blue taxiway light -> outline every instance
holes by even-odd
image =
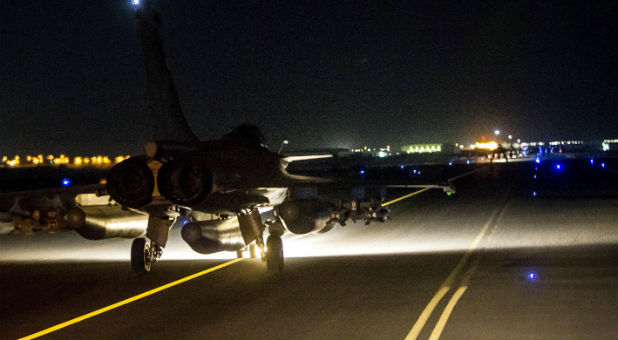
[[[189,223],[189,220],[185,219],[186,220],[183,220],[182,224],[183,226]]]
[[[360,172],[358,172],[362,175],[365,174],[365,170],[360,170]]]
[[[601,163],[601,167],[604,168],[606,167],[606,164],[605,163]]]
[[[592,166],[594,163],[594,159],[590,159],[589,161]]]
[[[527,274],[527,278],[531,280],[535,280],[538,276],[535,272],[530,272]]]
[[[466,164],[468,164],[469,166],[470,162],[469,159],[468,161],[467,159]]]
[[[417,174],[417,170],[415,168],[413,171],[414,174]]]
[[[536,163],[539,164],[540,164],[540,159],[537,157],[535,160]]]
[[[132,5],[137,6],[140,4],[140,0],[133,0],[131,1]]]
[[[562,165],[560,164],[555,164],[555,169],[557,170],[561,170],[562,169]]]
[[[67,178],[63,178],[61,182],[62,186],[67,187],[71,185],[71,180]]]
[[[404,169],[405,166],[403,164],[399,166],[401,167],[399,168]]]
[[[536,174],[532,177],[535,179],[537,179],[537,175]]]
[[[453,162],[449,162],[448,165],[451,166],[453,165]]]
[[[537,192],[536,191],[531,194],[535,197],[537,196]]]

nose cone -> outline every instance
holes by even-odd
[[[76,207],[69,210],[66,215],[66,222],[68,227],[72,229],[78,229],[84,226],[85,224],[85,219],[86,215],[84,211],[81,209]]]

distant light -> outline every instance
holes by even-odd
[[[537,179],[537,175],[536,174],[532,177],[535,179]]]
[[[403,164],[399,166],[401,167],[399,168],[404,169],[405,166]]]
[[[131,3],[132,1],[132,5],[137,6],[140,4],[140,0],[132,0]]]
[[[183,226],[189,223],[189,221],[190,220],[186,219],[184,220],[183,220],[182,224]]]
[[[360,172],[358,172],[362,175],[365,174],[365,170],[360,170]]]
[[[539,164],[540,164],[540,159],[537,157],[535,160],[536,163]]]
[[[531,194],[535,197],[537,196],[537,192],[536,191]]]
[[[555,164],[555,169],[557,170],[561,170],[562,167],[561,164]]]
[[[452,160],[451,162],[448,163],[449,166],[452,166],[453,164]]]
[[[469,159],[468,161],[467,159],[466,164],[468,164],[469,166],[470,162]]]
[[[63,178],[61,182],[62,186],[67,187],[71,185],[71,180],[67,178]]]
[[[595,164],[594,163],[594,159],[591,158],[589,162],[590,162],[591,165]]]
[[[494,133],[496,136],[500,134],[500,130],[495,130]]]
[[[420,169],[418,172],[418,175],[422,174],[421,173]]]
[[[512,139],[512,135],[508,135],[508,139],[511,140]]]
[[[604,168],[606,167],[605,163],[601,163],[601,167]]]
[[[413,173],[416,174],[417,172],[416,168],[415,170],[414,168]]]
[[[534,272],[530,272],[527,274],[527,278],[531,280],[533,280],[537,279],[538,275]]]
[[[538,167],[535,167],[535,171],[539,170],[538,169]]]

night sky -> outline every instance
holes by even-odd
[[[522,140],[585,139],[615,138],[618,134],[617,100],[617,50],[616,1],[377,1],[373,4],[359,1],[174,1],[154,2],[164,19],[162,31],[169,62],[186,117],[200,139],[217,138],[243,122],[259,125],[272,148],[277,148],[282,138],[287,137],[292,148],[381,146],[414,143],[473,141],[497,128]],[[0,154],[47,152],[119,154],[140,152],[152,129],[147,117],[142,56],[130,1],[33,0],[29,1],[3,1],[0,13]]]

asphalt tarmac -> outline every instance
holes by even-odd
[[[40,338],[77,339],[290,339],[618,339],[618,180],[615,159],[601,168],[598,161],[546,161],[495,164],[456,181],[458,193],[451,198],[436,190],[427,191],[391,205],[393,219],[383,224],[352,224],[324,234],[302,236],[284,235],[286,262],[283,274],[269,274],[260,259],[246,259],[229,264],[234,254],[206,257],[193,254],[174,231],[164,257],[147,276],[135,276],[130,272],[128,240],[86,241],[70,233],[31,236],[0,235],[0,338],[13,339],[29,336],[58,325]],[[124,300],[226,262],[227,266],[132,301]],[[392,192],[393,198],[410,191]]]

